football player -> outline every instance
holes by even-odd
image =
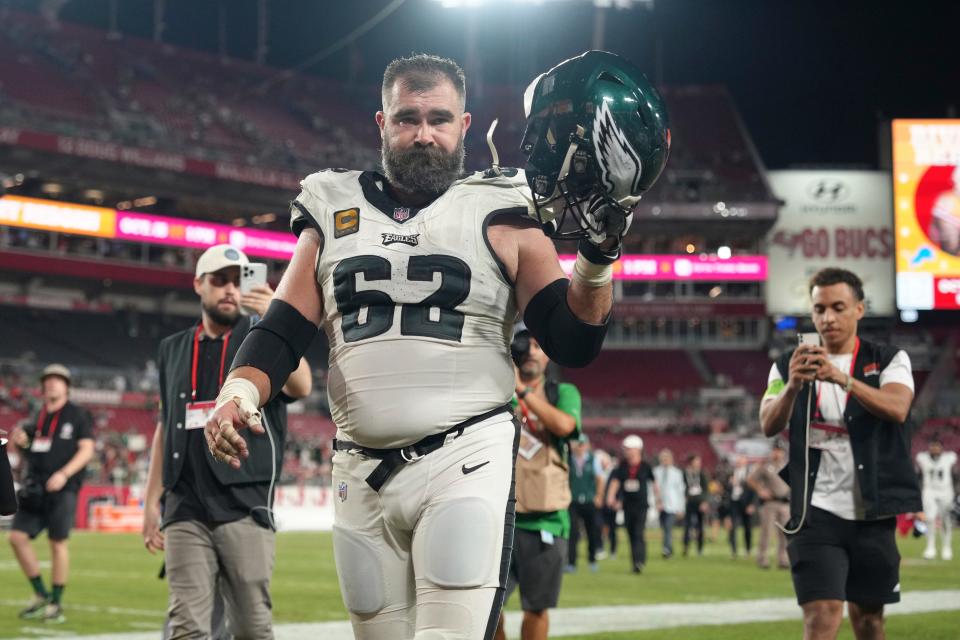
[[[954,500],[954,477],[957,454],[952,451],[944,451],[943,444],[937,436],[930,440],[927,451],[917,453],[916,460],[922,480],[922,497],[926,527],[927,544],[923,555],[924,559],[935,559],[936,555],[935,541],[938,527],[937,521],[939,518],[942,534],[941,556],[943,560],[951,560],[953,556],[951,544],[952,522],[951,510]]]
[[[612,264],[618,257],[632,206],[662,171],[670,145],[664,103],[640,71],[620,57],[604,52],[590,52],[565,62],[538,78],[527,94],[528,124],[522,147],[530,160],[527,173],[499,168],[463,176],[464,137],[471,124],[462,69],[451,60],[423,54],[394,61],[385,69],[381,109],[375,117],[381,135],[383,172],[327,170],[306,177],[290,213],[299,244],[268,312],[243,345],[206,430],[208,445],[218,458],[236,467],[249,454],[240,427],[260,433],[257,409],[279,391],[282,383],[321,325],[330,343],[328,392],[336,432],[333,481],[337,493],[333,541],[341,591],[357,637],[372,640],[492,638],[502,603],[514,521],[513,470],[518,434],[508,406],[515,388],[508,343],[518,314],[552,360],[566,366],[585,366],[599,353],[611,307]],[[541,229],[582,237],[572,279],[563,275],[555,247]]]

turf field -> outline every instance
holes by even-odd
[[[77,533],[71,541],[72,571],[64,599],[68,623],[53,627],[17,619],[16,613],[29,596],[29,588],[6,544],[0,554],[0,638],[60,638],[86,634],[139,634],[161,628],[166,602],[166,584],[156,577],[161,559],[145,552],[138,535]],[[789,571],[760,571],[749,558],[730,559],[726,544],[709,544],[703,557],[659,559],[658,532],[649,531],[651,559],[644,575],[631,575],[626,558],[627,546],[623,541],[619,558],[601,561],[599,573],[591,573],[582,565],[579,573],[565,576],[560,607],[589,607],[667,603],[698,603],[792,597]],[[285,533],[278,536],[277,563],[272,587],[276,623],[316,622],[346,619],[336,580],[330,534]],[[581,640],[677,638],[797,638],[800,628],[798,620],[704,627],[710,620],[692,617],[680,628],[570,636]],[[922,540],[901,539],[901,552],[904,558],[901,578],[904,592],[960,589],[960,559],[949,563],[921,561]],[[921,637],[927,640],[960,638],[960,610],[891,616],[888,623],[889,637]],[[44,565],[44,578],[49,586],[49,563],[45,537],[36,545]],[[512,598],[507,609],[517,609],[517,597]],[[510,637],[516,637],[518,629],[510,629]],[[848,630],[840,637],[852,638]]]

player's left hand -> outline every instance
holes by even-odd
[[[67,475],[61,471],[55,471],[48,479],[45,486],[47,492],[52,493],[56,493],[63,489],[68,480]]]
[[[265,432],[260,420],[260,414],[255,407],[245,406],[243,402],[237,402],[235,397],[234,401],[224,402],[216,411],[204,427],[204,433],[208,449],[213,457],[217,460],[228,464],[235,469],[239,469],[241,462],[249,457],[249,451],[246,441],[239,433],[239,429],[248,428],[254,433],[261,434]]]
[[[255,313],[262,318],[266,313],[274,293],[273,289],[268,285],[262,285],[253,288],[249,293],[241,294],[240,299],[241,306]]]

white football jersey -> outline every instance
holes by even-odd
[[[486,227],[497,214],[526,215],[529,192],[521,171],[509,177],[477,173],[457,181],[441,196],[421,210],[401,206],[383,192],[383,177],[373,172],[326,170],[307,176],[291,211],[295,232],[309,224],[319,229],[325,239],[315,268],[324,306],[323,326],[330,344],[328,392],[332,417],[340,437],[373,448],[395,448],[410,444],[510,401],[516,383],[508,347],[517,315],[513,285],[486,237]]]
[[[922,489],[926,491],[953,495],[954,491],[952,470],[957,461],[957,453],[950,451],[944,451],[935,459],[926,451],[922,451],[915,456],[922,475]]]

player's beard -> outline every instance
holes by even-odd
[[[429,194],[442,194],[459,178],[463,171],[465,151],[462,137],[453,151],[449,153],[437,146],[424,147],[415,145],[406,149],[393,148],[390,144],[388,138],[384,137],[381,156],[384,173],[392,186],[408,193]]]
[[[218,302],[209,305],[204,303],[202,306],[203,310],[212,321],[218,325],[226,327],[233,327],[238,320],[240,315],[239,310],[236,310],[232,313],[223,312],[218,307]]]

